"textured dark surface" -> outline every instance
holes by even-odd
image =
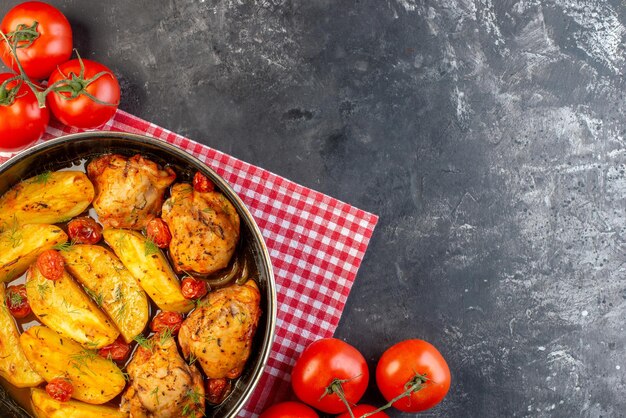
[[[143,118],[381,216],[336,335],[359,347],[373,367],[384,349],[398,340],[419,336],[435,344],[449,361],[454,381],[448,397],[430,416],[478,417],[625,416],[624,375],[626,368],[624,321],[626,315],[625,234],[626,152],[623,123],[625,9],[621,1],[561,0],[543,1],[485,0],[334,0],[114,1],[78,0],[65,2],[54,1],[70,18],[81,54],[107,64],[120,76],[123,89],[122,108]],[[381,400],[372,386],[366,400],[379,404]],[[2,15],[16,1],[1,1]]]

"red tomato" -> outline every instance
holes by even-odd
[[[160,248],[167,248],[172,238],[168,225],[160,218],[154,218],[147,223],[146,230],[146,234],[148,238],[152,241]]]
[[[98,350],[98,353],[101,357],[108,358],[115,361],[124,361],[127,359],[130,352],[130,346],[121,339],[119,336],[113,343],[102,348]]]
[[[161,332],[167,329],[171,331],[172,335],[176,335],[180,329],[183,319],[182,315],[180,313],[165,311],[161,311],[154,317],[150,325],[150,329],[154,332]]]
[[[90,129],[100,127],[112,118],[118,108],[120,97],[120,89],[118,81],[109,68],[99,63],[85,59],[74,59],[59,66],[58,70],[53,72],[48,81],[49,88],[55,83],[59,82],[63,91],[54,91],[47,95],[47,103],[55,117],[65,125],[85,129]],[[89,80],[100,73],[104,74],[89,83]],[[62,84],[63,80],[71,80]],[[81,62],[85,69],[81,68]]]
[[[370,405],[362,404],[352,408],[353,414],[355,418],[358,418],[367,413],[374,412],[377,408]],[[388,418],[389,416],[385,413],[381,411],[368,417],[377,418]],[[351,418],[349,413],[345,412],[336,418]]]
[[[9,82],[3,87],[4,82],[14,77],[14,74],[2,73],[0,77],[0,150],[16,151],[24,148],[38,140],[44,133],[49,121],[49,109],[39,107],[36,96],[27,85],[16,80]]]
[[[81,244],[96,244],[102,239],[102,227],[91,217],[86,216],[73,219],[68,224],[68,234],[72,241]]]
[[[306,405],[298,402],[288,401],[289,402],[284,402],[273,405],[262,413],[259,418],[319,418],[319,416],[313,409]]]
[[[27,76],[37,80],[46,79],[57,66],[69,60],[72,52],[72,31],[69,23],[65,16],[56,8],[43,2],[32,1],[18,4],[7,13],[0,24],[0,29],[11,42],[17,41],[17,56]],[[20,71],[7,43],[2,41],[0,47],[3,62],[16,72]]]
[[[384,397],[388,402],[407,391],[407,385],[416,384],[419,389],[414,391],[408,396],[397,401],[392,405],[397,409],[407,412],[417,412],[432,408],[443,400],[449,390],[451,377],[448,365],[438,350],[428,342],[417,339],[412,339],[400,342],[386,350],[381,357],[377,366],[376,373],[377,385]]]
[[[62,276],[64,272],[64,261],[61,255],[57,251],[53,250],[47,250],[40,254],[37,260],[37,266],[40,271],[44,277],[50,280],[54,281],[59,280]]]
[[[72,383],[68,380],[64,378],[54,378],[46,385],[45,389],[49,396],[58,401],[62,402],[66,402],[70,400],[74,390]]]
[[[368,385],[369,373],[366,361],[362,355],[357,349],[345,342],[334,338],[325,338],[314,342],[307,347],[295,364],[291,375],[293,388],[296,395],[303,402],[326,413],[337,414],[348,410],[336,392],[327,393],[327,388],[341,384],[345,397],[350,404],[356,404],[363,395]]]
[[[25,285],[21,284],[19,285],[11,286],[7,287],[6,292],[6,304],[8,308],[12,315],[16,318],[23,318],[27,316],[31,313],[31,309],[28,301],[26,289]]]
[[[198,299],[202,297],[207,294],[208,290],[207,286],[205,281],[196,279],[191,277],[185,277],[182,281],[181,289],[183,296],[187,299]]]
[[[214,191],[215,187],[212,181],[210,180],[200,172],[196,172],[193,179],[193,186],[195,191],[204,193]]]
[[[225,378],[208,378],[206,384],[206,399],[208,403],[213,405],[217,405],[224,401],[224,400],[231,391],[231,381]]]

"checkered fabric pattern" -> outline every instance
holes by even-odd
[[[120,131],[148,135],[176,145],[208,164],[234,188],[251,212],[262,232],[270,254],[276,279],[278,306],[276,337],[266,369],[252,397],[240,414],[241,417],[255,417],[271,403],[285,399],[289,391],[290,371],[296,359],[308,344],[317,339],[332,336],[338,324],[346,301],[377,221],[376,216],[220,152],[171,132],[119,110],[114,118],[104,126],[103,130]],[[48,129],[43,140],[81,131],[54,123]],[[0,162],[6,161],[9,156],[0,154]]]

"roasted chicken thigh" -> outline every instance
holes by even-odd
[[[131,418],[139,418],[202,417],[204,412],[204,392],[203,379],[195,364],[189,365],[180,357],[174,337],[156,334],[143,345],[138,348],[127,368],[130,381],[129,386],[123,397],[121,411],[129,413]]]
[[[234,379],[240,375],[249,356],[253,337],[261,314],[260,305],[260,292],[254,280],[249,280],[243,285],[235,284],[209,293],[194,311],[184,320],[179,333],[178,339],[185,358],[195,358],[209,379],[229,378]]]
[[[124,228],[138,230],[143,229],[151,219],[155,217],[161,209],[166,189],[174,182],[176,175],[172,169],[168,167],[162,169],[154,162],[137,155],[130,158],[115,154],[107,154],[95,159],[88,164],[87,169],[88,176],[94,184],[96,196],[92,204],[101,222],[105,227],[114,228]]]
[[[204,192],[198,192],[189,184],[180,183],[174,185],[171,189],[171,197],[164,202],[162,210],[162,219],[168,224],[172,237],[169,247],[174,269],[178,272],[195,273],[199,275],[207,275],[227,266],[237,246],[240,230],[240,219],[234,207],[222,193],[216,191]]]

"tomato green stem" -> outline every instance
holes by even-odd
[[[14,58],[20,72],[19,76],[23,81],[32,90],[36,97],[40,108],[45,108],[45,92],[42,92],[40,87],[33,83],[25,72],[17,55],[16,48],[17,43],[12,44],[4,33],[0,31],[0,35],[9,47],[10,51]]]
[[[343,380],[335,378],[333,379],[320,398],[321,399],[326,396],[334,394],[338,396],[342,402],[346,406],[348,411],[351,418],[355,418],[351,408],[350,404],[346,398],[345,395],[342,384],[353,379],[345,379]]]
[[[414,376],[408,381],[404,385],[405,392],[402,393],[391,400],[386,404],[371,412],[362,415],[358,418],[366,418],[391,407],[392,407],[394,403],[403,398],[411,396],[415,392],[421,390],[429,379],[424,375],[415,372]]]

